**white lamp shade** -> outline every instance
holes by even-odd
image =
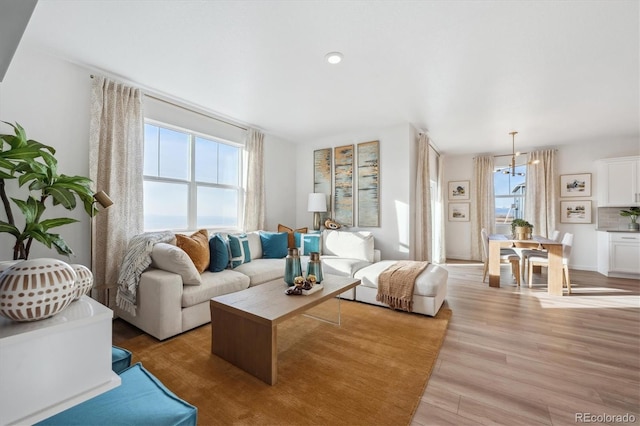
[[[323,193],[310,193],[308,199],[308,212],[326,212],[327,210],[326,195]]]

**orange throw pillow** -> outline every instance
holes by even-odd
[[[210,254],[208,232],[206,229],[202,229],[189,236],[176,234],[176,245],[180,248],[185,251],[194,264],[194,265],[200,274],[209,266],[210,258]]]
[[[299,233],[303,234],[308,232],[308,227],[296,229],[295,230],[286,226],[279,224],[278,227],[278,232],[287,232],[288,234],[288,248],[296,248],[295,239],[295,234],[293,233]]]

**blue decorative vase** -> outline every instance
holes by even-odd
[[[294,279],[299,276],[302,276],[302,272],[300,259],[297,248],[288,248],[288,254],[285,260],[285,266],[284,281],[290,286],[294,285]]]
[[[314,275],[316,278],[316,283],[320,284],[323,279],[322,265],[320,260],[320,256],[318,252],[310,252],[310,258],[307,269],[307,279],[310,275]]]

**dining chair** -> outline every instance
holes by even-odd
[[[571,295],[571,286],[569,274],[568,264],[572,248],[573,239],[574,235],[570,233],[566,233],[562,239],[562,252],[563,260],[562,258],[563,270],[563,283],[566,282],[568,291]],[[543,256],[530,256],[528,259],[528,282],[530,289],[532,286],[532,281],[533,267],[537,266],[548,267],[548,253]]]
[[[513,249],[507,248],[500,248],[500,263],[511,263],[512,273],[518,286],[520,286],[520,257]],[[483,245],[484,257],[483,280],[484,284],[488,270],[489,256],[489,235],[485,228],[481,228],[481,236]]]
[[[528,267],[528,258],[532,256],[536,256],[543,257],[547,256],[547,249],[523,249],[520,251],[521,263],[521,268],[522,280],[526,280]],[[562,233],[558,230],[554,230],[549,238],[550,239],[556,242],[560,242]]]

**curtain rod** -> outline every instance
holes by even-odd
[[[144,96],[185,110],[208,118],[221,122],[246,131],[248,130],[248,128],[222,119],[200,111],[195,110],[168,100],[146,93],[142,90]],[[95,76],[91,73],[90,77],[92,80]]]
[[[426,131],[420,130],[417,135],[422,136],[423,134],[427,135],[428,141],[429,146],[433,149],[438,156],[442,156],[442,155],[439,151],[434,144],[432,140],[428,135]]]

